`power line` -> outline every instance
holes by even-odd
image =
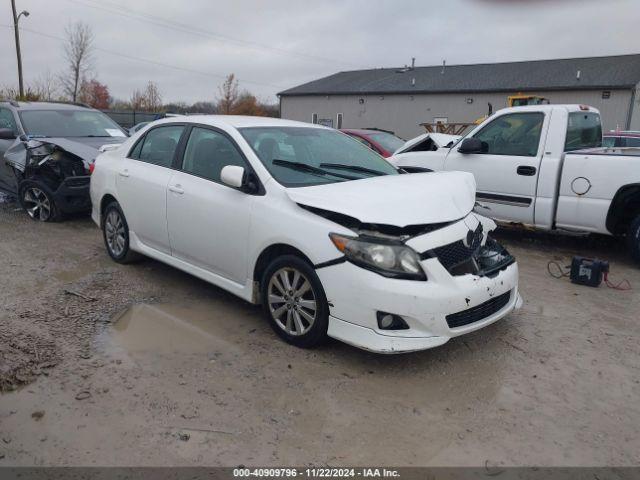
[[[270,51],[282,55],[294,56],[305,59],[326,63],[346,65],[352,67],[363,68],[363,66],[328,58],[304,53],[292,50],[272,46],[261,43],[249,41],[221,34],[208,30],[181,23],[158,16],[145,13],[127,8],[122,5],[112,2],[100,0],[67,0],[67,1],[90,8],[96,9],[142,22],[194,35],[208,37],[224,43],[229,43],[248,48]]]
[[[142,62],[154,65],[204,76],[224,79],[228,78],[224,75],[211,73],[165,63],[157,61],[113,51],[97,47],[92,47],[97,51],[124,58],[135,61]],[[64,42],[67,41],[63,38],[55,35],[45,33],[20,26],[20,31],[26,31],[33,34],[49,38]],[[247,80],[242,80],[243,83],[252,84],[277,88],[287,88],[285,86],[262,82]],[[13,28],[12,26],[3,24],[2,26],[8,28]]]

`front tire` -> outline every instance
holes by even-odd
[[[631,222],[628,233],[627,237],[628,245],[631,255],[636,262],[640,263],[640,214]]]
[[[324,342],[327,338],[328,318],[329,313],[328,304],[322,285],[315,271],[307,262],[296,256],[290,255],[285,255],[274,259],[264,272],[261,283],[261,294],[263,310],[275,332],[288,343],[303,348],[311,348]]]
[[[125,264],[139,259],[139,254],[130,250],[130,241],[128,225],[125,216],[117,202],[112,202],[106,208],[103,215],[102,227],[105,246],[110,257],[118,263]]]
[[[36,181],[26,180],[20,183],[19,192],[19,198],[21,205],[25,210],[31,219],[44,222],[57,222],[60,218],[60,213],[53,199],[53,195],[47,187]]]

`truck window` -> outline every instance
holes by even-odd
[[[509,114],[498,117],[473,136],[483,142],[483,153],[495,155],[524,156],[537,156],[538,149],[544,117],[544,113],[536,112],[519,113]]]
[[[600,115],[593,112],[569,112],[566,140],[565,145],[565,151],[570,151],[588,148],[594,148],[602,146],[602,132]]]

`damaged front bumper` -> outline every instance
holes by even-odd
[[[17,139],[4,155],[5,163],[15,170],[17,182],[16,193],[20,192],[22,182],[34,182],[47,191],[52,197],[57,209],[64,213],[86,212],[91,209],[89,190],[90,182],[89,167],[97,150],[84,146],[71,150],[75,144],[63,139],[30,139]]]
[[[54,200],[58,208],[65,213],[74,213],[87,212],[91,210],[90,189],[90,175],[80,176],[68,177],[63,180],[60,185],[53,193]]]
[[[455,243],[450,240],[463,238],[471,228],[473,219],[466,219],[441,230],[407,241],[416,251],[421,252],[421,265],[427,276],[427,281],[402,280],[384,277],[348,262],[333,264],[317,270],[330,305],[329,336],[361,348],[382,353],[399,353],[427,349],[444,344],[451,338],[482,328],[504,317],[523,304],[518,289],[518,267],[513,258],[503,247],[486,236],[482,239],[483,245],[475,245],[471,257],[464,261],[448,252],[448,258],[437,248]],[[380,329],[377,318],[380,312],[400,316],[409,328],[396,330]]]

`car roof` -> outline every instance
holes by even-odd
[[[247,116],[225,115],[184,115],[157,120],[153,123],[157,125],[167,123],[176,123],[180,122],[201,124],[215,126],[224,126],[236,128],[261,127],[303,127],[334,130],[320,125],[296,121],[267,117]]]
[[[8,105],[16,109],[23,110],[93,110],[92,108],[86,105],[75,103],[53,102],[36,102],[14,101],[2,101],[0,104],[6,106]]]

